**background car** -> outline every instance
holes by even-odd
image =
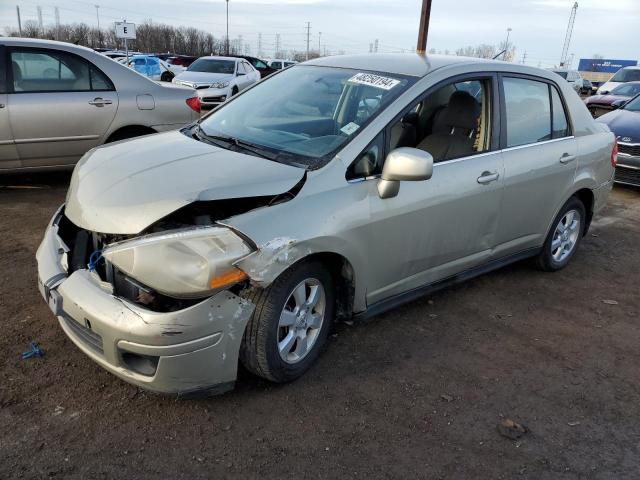
[[[573,88],[576,92],[582,95],[586,95],[591,93],[592,85],[588,80],[582,78],[578,71],[574,70],[558,69],[551,70],[566,80]]]
[[[105,56],[90,49],[60,42],[15,38],[0,38],[0,85],[7,84],[6,92],[0,94],[0,160],[0,172],[24,169],[61,168],[72,167],[85,152],[101,144],[147,134],[179,128],[199,117],[199,101],[193,89],[176,87],[170,84],[161,85],[142,76]]]
[[[640,186],[640,93],[618,109],[608,113],[598,118],[597,121],[606,124],[616,136],[618,140],[618,160],[616,168],[615,182],[629,185]]]
[[[636,95],[640,94],[640,81],[635,82],[630,82],[621,84],[615,87],[609,94],[603,95],[596,95],[585,99],[585,104],[594,117],[595,118],[607,113],[612,110],[618,108],[628,100]]]
[[[261,78],[265,78],[273,73],[277,71],[277,70],[269,66],[267,62],[263,60],[259,59],[255,57],[241,55],[237,55],[236,58],[241,58],[246,60],[261,74]]]
[[[201,57],[189,66],[186,71],[182,72],[173,79],[173,83],[190,87],[195,89],[200,99],[202,109],[212,108],[224,102],[229,98],[260,80],[260,73],[243,58],[208,56]]]
[[[199,58],[195,56],[178,55],[169,56],[166,61],[169,65],[187,68],[196,60]]]
[[[171,82],[175,75],[183,72],[186,68],[176,65],[170,65],[156,56],[146,55],[137,55],[129,58],[128,66],[143,75],[153,80],[158,81]]]
[[[611,79],[599,87],[596,93],[600,95],[601,94],[606,94],[612,91],[618,85],[632,81],[640,81],[640,66],[631,66],[627,67],[624,67],[617,71]]]
[[[267,62],[268,66],[276,70],[281,70],[281,69],[289,67],[296,64],[298,62],[288,60],[278,59],[269,59]]]

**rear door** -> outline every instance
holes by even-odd
[[[0,45],[0,169],[13,168],[21,167],[9,122],[9,117],[7,105],[8,101],[7,90],[7,73],[6,52],[5,47]]]
[[[10,47],[8,53],[9,65],[7,106],[9,113],[9,120],[22,166],[31,167],[73,164],[88,150],[103,142],[105,134],[115,115],[118,104],[118,98],[113,85],[109,78],[94,65],[78,55],[54,49],[39,49],[19,47]]]
[[[543,245],[550,224],[570,192],[575,177],[577,149],[565,103],[556,85],[541,78],[503,75],[501,79],[502,113],[502,123],[501,142],[505,166],[504,201],[497,236],[496,257]]]

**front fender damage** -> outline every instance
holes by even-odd
[[[249,277],[252,283],[259,287],[264,288],[271,284],[282,272],[301,259],[311,254],[312,249],[302,247],[296,239],[288,237],[277,237],[258,246],[257,250],[235,263],[235,265],[246,273]]]

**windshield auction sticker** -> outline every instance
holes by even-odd
[[[353,83],[366,85],[386,90],[390,90],[394,87],[400,83],[400,81],[392,78],[366,73],[358,73],[349,79],[348,82]]]

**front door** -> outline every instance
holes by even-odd
[[[38,49],[17,47],[9,49],[9,84],[7,104],[10,124],[19,156],[23,167],[51,166],[73,164],[87,151],[103,142],[105,134],[115,115],[118,104],[118,98],[112,82],[96,67],[77,55],[52,49]]]
[[[434,161],[433,176],[427,181],[401,182],[397,197],[381,199],[375,187],[377,180],[368,181],[371,218],[371,235],[366,243],[370,260],[366,300],[369,305],[397,294],[447,278],[488,261],[492,253],[502,200],[504,169],[502,153],[497,149],[497,89],[495,77],[489,74],[483,78],[465,78],[438,87],[404,112],[400,119],[386,129],[387,151],[400,147],[419,148],[432,154]],[[365,173],[366,178],[377,172],[373,171]]]
[[[502,138],[505,167],[505,182],[504,201],[497,236],[496,256],[511,254],[542,245],[552,221],[565,201],[573,184],[577,163],[577,146],[570,129],[563,100],[557,87],[540,79],[504,76],[502,80],[505,101],[503,114],[506,120]]]

